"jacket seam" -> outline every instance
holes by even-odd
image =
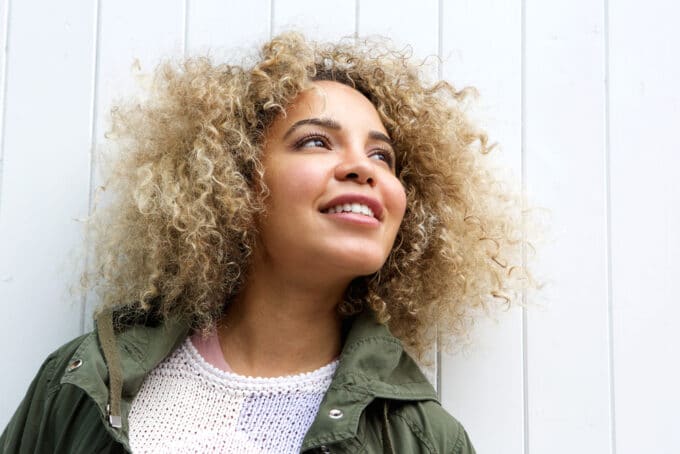
[[[393,344],[397,346],[401,349],[403,349],[402,343],[398,340],[383,336],[372,336],[354,342],[348,347],[347,347],[343,353],[343,357],[347,354],[352,352],[364,344],[368,343],[372,343],[376,341],[381,341]]]
[[[142,351],[133,343],[128,342],[124,339],[120,339],[118,343],[122,349],[126,351],[130,356],[138,365],[142,366],[144,356]]]
[[[59,390],[61,386],[60,381],[61,379],[57,380],[57,369],[56,364],[58,361],[58,357],[51,355],[46,362],[44,367],[45,369],[44,373],[47,378],[49,382],[46,394],[47,398],[51,396]]]
[[[394,416],[401,419],[410,429],[418,438],[422,444],[426,446],[430,453],[436,454],[437,453],[434,447],[430,441],[416,424],[403,416],[397,413],[393,413]]]
[[[332,447],[333,445],[340,446],[344,448],[360,449],[360,451],[350,451],[358,454],[367,453],[367,445],[361,440],[355,436],[347,438],[338,439],[330,436],[336,432],[330,432],[328,435],[316,438],[314,443],[304,444],[300,447],[300,453],[317,450],[323,445],[328,445]]]
[[[463,435],[464,430],[462,426],[459,426],[457,432],[456,441],[453,449],[452,454],[454,454],[462,449],[463,445],[464,433]]]
[[[375,378],[358,372],[352,372],[350,373],[341,375],[337,378],[344,378],[346,377],[351,378],[355,378],[355,377],[363,379],[366,381],[377,381]],[[420,380],[416,381],[409,381],[393,383],[387,383],[389,386],[395,386],[430,383],[424,380]]]
[[[328,390],[339,390],[354,393],[360,394],[364,397],[375,397],[375,393],[370,391],[369,389],[364,386],[360,385],[352,384],[339,384],[335,385],[330,385]]]
[[[437,402],[436,397],[435,396],[425,395],[419,392],[407,392],[402,390],[396,391],[392,394],[388,393],[382,393],[378,390],[355,384],[339,384],[329,386],[328,390],[341,391],[358,394],[365,397],[388,399],[398,401],[410,401],[419,402],[431,400]]]

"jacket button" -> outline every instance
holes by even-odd
[[[83,363],[84,362],[80,359],[76,359],[69,364],[67,368],[67,372],[70,372],[75,370],[79,368]]]
[[[344,415],[344,413],[339,409],[334,408],[329,411],[329,417],[333,419],[339,419],[343,417]]]

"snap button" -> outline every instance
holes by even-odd
[[[70,372],[75,370],[79,368],[83,363],[84,362],[80,359],[76,359],[69,364],[67,368],[67,372]]]
[[[330,454],[331,451],[330,450],[327,446],[323,445],[319,447],[321,448],[320,449],[321,453],[326,454]]]
[[[344,414],[340,409],[334,409],[336,408],[329,410],[329,417],[333,419],[338,419],[342,418]]]

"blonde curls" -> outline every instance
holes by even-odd
[[[84,275],[87,286],[97,288],[103,307],[115,307],[123,319],[176,315],[187,318],[195,328],[205,328],[214,323],[241,288],[258,235],[255,219],[263,212],[267,189],[259,184],[263,171],[261,160],[263,134],[273,119],[314,80],[334,80],[354,87],[372,101],[396,147],[398,175],[407,193],[407,210],[391,254],[379,273],[354,280],[338,310],[346,316],[368,308],[414,351],[421,354],[431,342],[434,327],[455,335],[465,335],[474,312],[494,300],[511,301],[527,280],[522,263],[517,198],[506,193],[481,161],[489,149],[485,134],[469,121],[463,107],[469,92],[456,90],[447,82],[426,83],[420,67],[410,63],[408,56],[376,41],[318,44],[306,41],[301,35],[287,32],[265,44],[253,66],[214,65],[204,58],[187,59],[181,65],[163,64],[156,70],[147,101],[118,106],[112,112],[111,136],[118,156],[105,188],[116,196],[106,209],[97,211],[91,223],[94,241],[94,267]]]

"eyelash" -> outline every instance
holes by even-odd
[[[393,153],[387,150],[381,148],[377,148],[375,153],[374,153],[370,156],[381,155],[382,155],[384,159],[383,159],[390,169],[394,169],[394,157]]]
[[[303,148],[304,145],[312,139],[314,139],[322,141],[326,147],[330,147],[330,137],[322,133],[311,133],[306,135],[302,137],[296,142],[294,146],[296,149]]]
[[[295,142],[294,146],[297,150],[305,147],[303,146],[312,140],[319,140],[323,143],[325,148],[330,148],[330,144],[331,140],[325,133],[315,132],[304,135]],[[383,156],[383,161],[387,164],[390,169],[394,169],[395,161],[394,155],[391,151],[381,148],[377,148],[375,152],[370,155],[372,156],[379,155]]]

